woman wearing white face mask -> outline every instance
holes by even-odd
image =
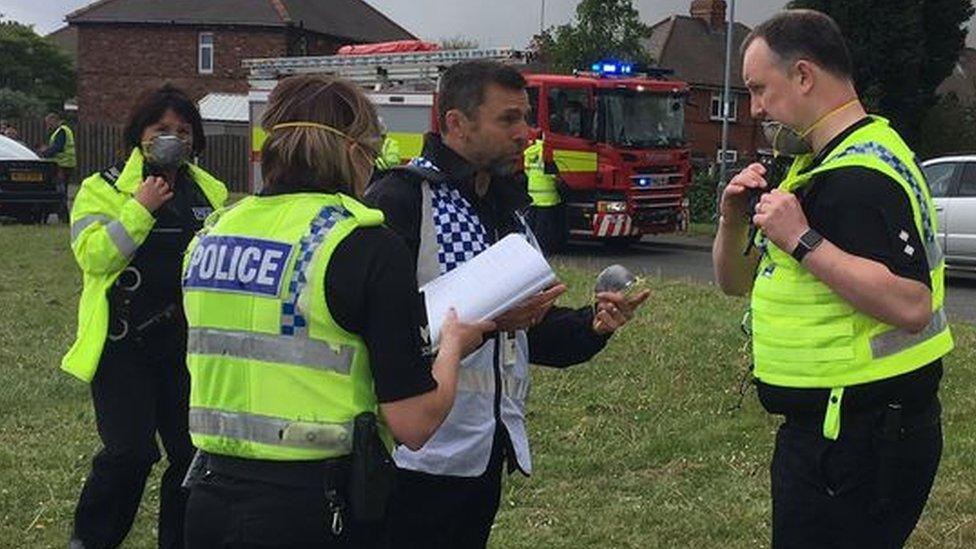
[[[180,285],[180,269],[185,248],[208,215],[227,200],[225,185],[189,161],[204,150],[205,141],[200,116],[193,102],[177,88],[165,86],[142,95],[132,112],[124,133],[127,159],[85,179],[71,209],[71,246],[83,276],[84,285],[79,307],[77,339],[62,361],[62,369],[91,384],[97,427],[104,447],[94,458],[77,506],[71,547],[101,548],[119,546],[130,530],[151,466],[161,458],[155,435],[159,433],[169,464],[160,484],[159,547],[181,547],[186,494],[180,485],[193,453],[187,425],[189,378],[185,363],[186,330]]]

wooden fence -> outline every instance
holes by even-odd
[[[68,123],[74,131],[78,166],[75,179],[80,179],[90,174],[104,169],[121,159],[124,149],[122,126],[85,122],[83,123]],[[248,182],[248,167],[249,159],[247,138],[243,136],[227,135],[207,136],[207,148],[198,160],[200,166],[225,183],[231,192],[249,193]],[[9,121],[19,132],[20,140],[30,148],[36,149],[47,143],[48,133],[44,127],[43,120],[38,118]]]
[[[206,149],[199,159],[199,165],[225,183],[230,191],[241,193],[250,193],[248,185],[249,157],[248,142],[247,137],[232,135],[216,135],[207,137],[207,145]]]

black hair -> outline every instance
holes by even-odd
[[[514,68],[497,62],[485,61],[467,61],[449,67],[441,77],[438,92],[438,116],[442,132],[446,127],[446,114],[451,110],[460,110],[469,118],[475,118],[479,107],[485,102],[485,90],[491,83],[510,90],[523,90],[527,83],[523,75]]]
[[[830,16],[815,10],[796,9],[784,11],[755,27],[743,42],[742,53],[758,38],[763,39],[772,51],[785,63],[791,65],[801,59],[811,61],[836,76],[849,79],[853,78],[853,64],[850,53],[840,28]]]
[[[170,84],[166,84],[159,88],[147,90],[140,95],[131,111],[123,133],[126,152],[133,150],[141,145],[142,135],[146,128],[158,122],[165,114],[167,110],[172,110],[192,126],[192,151],[195,156],[201,154],[205,148],[206,142],[201,115],[194,102],[181,90]]]

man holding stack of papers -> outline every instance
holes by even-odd
[[[525,402],[529,389],[529,363],[560,367],[586,362],[602,349],[612,333],[627,322],[647,297],[647,291],[629,297],[611,292],[597,294],[597,304],[574,310],[553,305],[565,290],[538,251],[538,246],[522,215],[530,203],[523,174],[517,174],[530,130],[525,121],[529,108],[524,79],[515,69],[491,62],[467,62],[452,66],[442,76],[438,93],[439,134],[427,134],[422,156],[373,183],[366,200],[385,213],[387,225],[401,236],[417,259],[417,275],[431,325],[421,331],[436,346],[440,309],[455,307],[462,318],[492,318],[500,329],[462,363],[453,411],[434,435],[418,452],[401,447],[394,454],[399,470],[397,492],[391,502],[392,535],[398,547],[485,547],[499,502],[503,466],[529,474],[531,462],[525,424]]]

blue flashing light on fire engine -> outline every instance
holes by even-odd
[[[614,62],[601,62],[592,64],[591,69],[594,72],[602,75],[630,75],[633,71],[633,64]]]

